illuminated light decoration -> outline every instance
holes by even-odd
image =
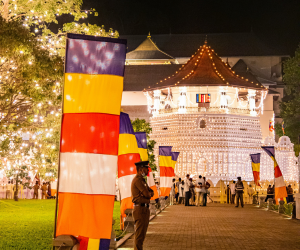
[[[179,87],[180,96],[179,97],[179,107],[178,112],[181,114],[186,113],[187,99],[187,88],[185,87]]]
[[[120,127],[118,161],[118,184],[120,192],[121,200],[121,204],[120,208],[122,221],[121,222],[121,228],[124,228],[124,219],[126,218],[125,209],[133,209],[133,204],[131,198],[131,183],[133,179],[136,175],[136,168],[135,163],[141,161],[136,137],[134,133],[130,119],[128,114],[121,112],[120,117]]]
[[[135,135],[137,140],[139,153],[142,161],[148,161],[147,144],[147,137],[146,132],[136,132],[134,133]],[[159,198],[153,175],[153,173],[150,167],[149,166],[149,171],[147,177],[147,182],[149,187],[154,191],[154,196],[150,199],[153,200]]]
[[[109,249],[111,234],[113,210],[115,195],[115,183],[118,160],[119,144],[119,132],[117,128],[119,124],[120,108],[123,85],[126,45],[126,40],[72,34],[68,34],[66,56],[62,129],[60,154],[58,206],[58,215],[56,227],[56,236],[63,235],[74,235],[87,240],[89,245],[97,246],[97,249]],[[113,53],[114,60],[110,60],[105,69],[97,67],[95,61],[99,60],[105,61],[105,52]],[[100,51],[96,53],[97,45],[107,41],[107,46]],[[87,50],[97,56],[92,62],[85,52]],[[120,51],[112,51],[116,43],[120,46]],[[74,55],[78,57],[80,64],[73,62]],[[89,74],[88,68],[92,68],[93,74]]]
[[[249,105],[250,115],[255,116],[257,115],[257,112],[255,110],[255,101],[256,91],[251,89],[249,89],[248,92]]]
[[[171,155],[172,146],[159,146],[159,160],[160,180],[160,196],[169,196],[171,190],[173,175],[174,175],[174,171],[172,167],[172,153]]]
[[[218,58],[214,52],[205,45],[200,48],[197,55],[189,59],[186,65],[171,76],[157,85],[144,91],[146,96],[152,97],[155,91],[160,91],[160,98],[168,101],[172,108],[168,109],[160,108],[150,119],[152,130],[150,137],[157,142],[154,148],[155,160],[159,164],[159,146],[173,146],[173,150],[180,153],[175,170],[176,176],[183,178],[188,174],[197,176],[201,174],[215,185],[220,181],[236,180],[236,176],[241,176],[244,181],[253,182],[253,173],[249,154],[261,153],[260,174],[261,193],[264,186],[274,181],[274,169],[270,167],[271,161],[260,147],[264,145],[275,145],[277,160],[285,180],[292,183],[298,183],[299,179],[297,172],[297,160],[294,155],[293,146],[288,137],[281,137],[279,143],[275,143],[273,133],[271,139],[266,133],[263,137],[260,122],[259,113],[263,113],[264,101],[267,95],[267,91],[255,82],[247,81],[234,73]],[[197,98],[198,93],[211,93],[210,108],[203,109],[198,107]],[[185,114],[180,109],[182,88],[185,88],[186,98]],[[227,112],[220,108],[221,101],[227,109]],[[198,65],[194,66],[195,60],[199,60]],[[255,105],[256,100],[260,101],[260,105]],[[208,72],[204,69],[213,69]],[[225,92],[222,98],[221,92]],[[191,75],[196,78],[191,79]],[[207,74],[211,77],[206,78]]]

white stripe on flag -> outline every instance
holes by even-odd
[[[164,176],[162,177],[161,175],[160,180],[160,185],[161,189],[163,187],[171,188],[172,186],[172,179],[175,177],[164,177]]]
[[[275,188],[284,187],[286,186],[284,181],[283,176],[278,176],[280,177],[275,178]]]
[[[116,176],[118,156],[98,154],[84,153],[61,153],[60,162],[60,173],[59,192],[79,193],[86,194],[100,194],[115,195],[115,185],[111,185],[116,182]]]
[[[151,172],[153,171],[149,172],[149,178],[147,175],[147,183],[149,187],[154,186],[155,186],[155,182],[153,176],[153,172]]]
[[[135,174],[131,174],[133,175],[128,175],[120,177],[118,180],[118,184],[121,195],[121,199],[125,199],[126,198],[131,197],[131,185],[133,178],[137,175]]]

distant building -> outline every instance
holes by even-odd
[[[124,86],[124,90],[122,102],[122,107],[125,112],[129,113],[132,119],[139,118],[143,118],[149,121],[151,115],[147,110],[147,97],[141,92],[145,89],[151,88],[158,82],[176,72],[204,42],[207,36],[208,44],[213,47],[220,57],[231,66],[233,71],[238,75],[257,81],[265,87],[269,89],[268,94],[264,102],[264,113],[261,118],[262,138],[274,135],[269,132],[269,124],[275,117],[275,122],[281,122],[279,115],[279,102],[283,95],[282,72],[282,62],[289,57],[285,52],[275,50],[268,47],[263,43],[259,39],[254,33],[229,33],[227,34],[211,34],[207,35],[199,34],[195,34],[175,35],[175,34],[147,36],[124,36],[128,41],[128,51],[126,60]]]

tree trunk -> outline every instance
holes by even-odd
[[[9,13],[9,0],[2,0],[3,4],[2,11],[2,17],[7,21],[8,21]]]
[[[18,201],[18,175],[17,173],[16,182],[16,189],[14,193],[14,200],[17,201]]]

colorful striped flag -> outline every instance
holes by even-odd
[[[172,182],[174,171],[172,167],[172,153],[171,155],[172,146],[159,146],[159,157],[160,177],[160,196],[169,196],[171,190]]]
[[[137,140],[139,153],[142,161],[148,161],[147,144],[147,137],[146,132],[136,132],[134,133],[135,135]],[[150,199],[153,200],[159,198],[153,175],[151,167],[149,167],[149,171],[147,177],[147,182],[150,188],[154,191],[154,196]]]
[[[130,119],[128,114],[121,112],[120,117],[120,130],[119,145],[118,168],[118,184],[121,196],[121,208],[120,206],[121,214],[121,219],[122,217],[121,225],[123,228],[124,218],[126,217],[125,212],[126,209],[133,209],[133,204],[131,198],[131,183],[133,179],[136,175],[136,168],[135,163],[140,161],[140,156],[137,142]]]
[[[73,34],[68,34],[65,63],[65,74],[63,104],[63,112],[61,134],[59,183],[59,190],[58,199],[59,205],[56,235],[75,235],[80,239],[80,250],[109,249],[111,235],[113,211],[115,196],[115,185],[118,157],[119,125],[121,100],[122,96],[126,47],[126,40]]]
[[[274,146],[262,146],[262,149],[271,157],[274,162],[274,169],[275,175],[274,173],[275,179],[275,199],[277,203],[278,201],[278,199],[283,199],[282,200],[287,197],[287,195],[286,186],[284,181],[283,176],[275,158],[275,151]]]
[[[250,155],[252,162],[252,166],[254,181],[257,186],[261,186],[259,182],[260,180],[260,158],[261,154],[259,153],[255,154],[250,154]]]
[[[180,152],[171,152],[172,160],[173,175],[174,178],[175,176],[175,168],[177,160],[179,156]]]

